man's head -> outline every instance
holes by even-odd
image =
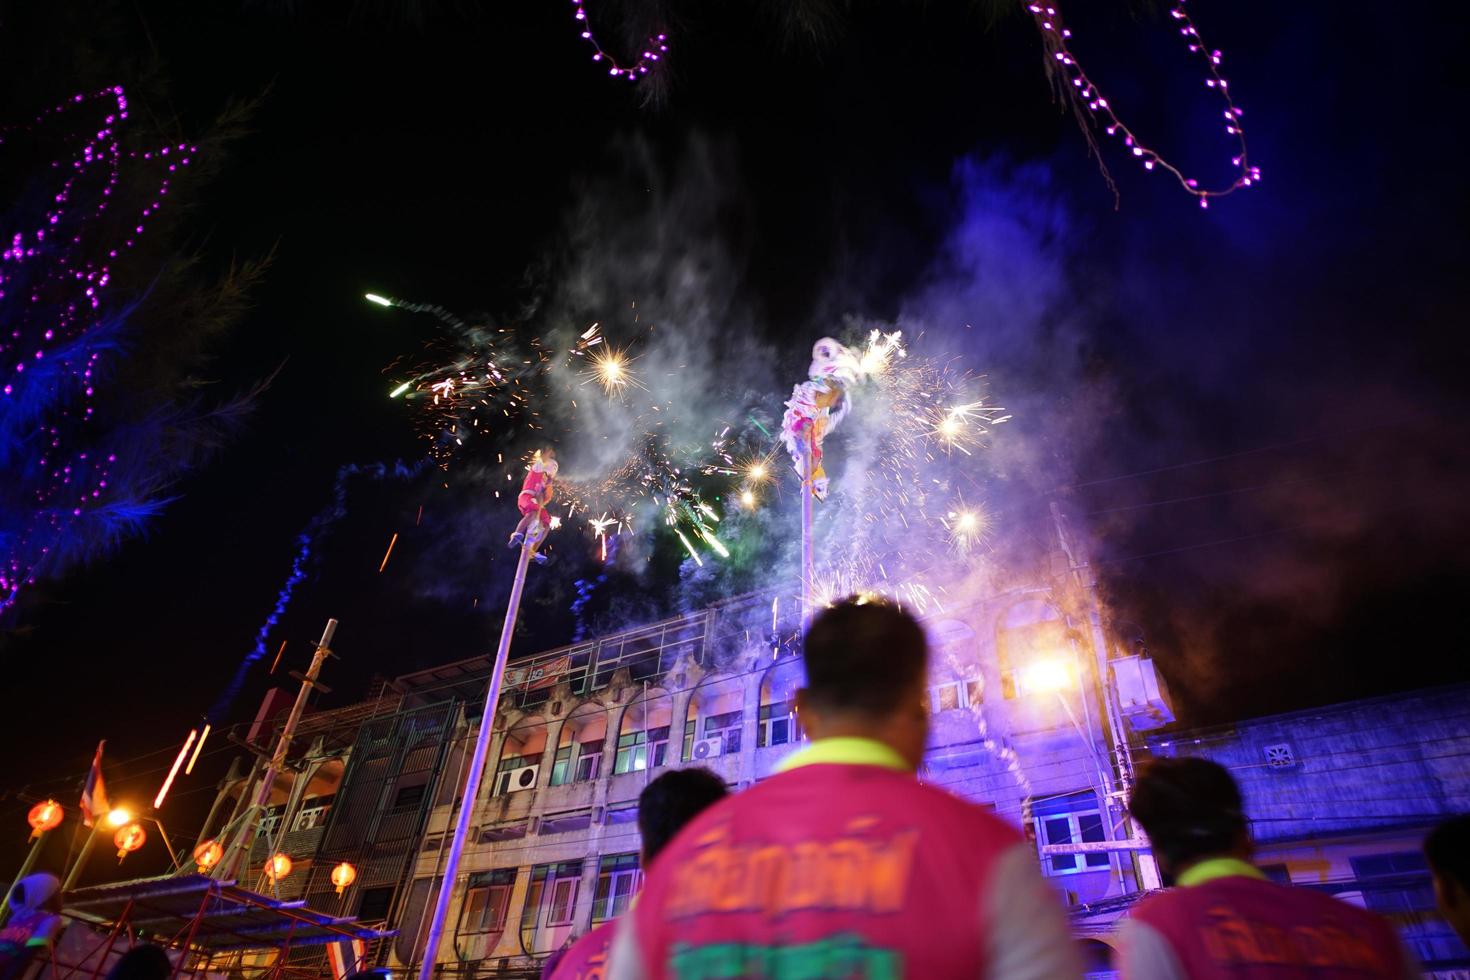
[[[545,460],[554,460],[556,457],[556,452],[554,447],[548,445],[541,449],[541,454]]]
[[[1251,848],[1239,787],[1226,769],[1215,762],[1199,758],[1159,758],[1145,765],[1136,780],[1128,810],[1150,838],[1154,855],[1166,880],[1172,880],[1192,864],[1214,857],[1249,858]]]
[[[1424,852],[1431,869],[1436,899],[1442,914],[1465,944],[1470,946],[1470,813],[1441,822],[1425,839]]]
[[[849,598],[818,614],[806,632],[803,656],[807,685],[797,693],[797,706],[803,728],[811,739],[852,736],[876,739],[895,749],[913,769],[918,770],[926,747],[928,719],[922,704],[927,673],[927,640],[918,622],[896,606],[864,598]]]
[[[694,767],[666,772],[649,783],[639,796],[638,824],[642,842],[643,856],[642,863],[646,868],[683,827],[705,809],[727,796],[728,791],[722,779],[706,767]]]

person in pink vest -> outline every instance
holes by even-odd
[[[1423,847],[1431,872],[1433,888],[1438,908],[1445,919],[1466,946],[1470,948],[1470,813],[1451,818],[1439,824],[1427,835]]]
[[[666,772],[649,783],[640,793],[637,820],[642,844],[640,865],[646,869],[679,831],[696,816],[728,795],[724,781],[706,767],[692,767]],[[609,920],[586,933],[565,951],[550,958],[542,971],[543,980],[600,980],[604,977],[616,920]]]
[[[618,928],[607,976],[621,980],[648,978],[926,978],[981,977],[1047,980],[1081,976],[1060,903],[1041,878],[1035,851],[1015,828],[980,807],[917,781],[929,722],[923,705],[928,651],[919,623],[893,605],[851,598],[819,614],[804,638],[806,685],[797,695],[797,711],[812,744],[785,759],[773,776],[705,811],[680,833],[648,871],[643,891]]]
[[[1176,885],[1142,900],[1119,930],[1119,968],[1123,980],[1393,980],[1420,975],[1388,920],[1324,893],[1271,882],[1250,861],[1252,849],[1240,792],[1228,770],[1213,761],[1199,758],[1165,758],[1152,761],[1141,773],[1130,797],[1129,812],[1147,834],[1165,883]]]

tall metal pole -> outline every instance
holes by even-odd
[[[327,656],[331,654],[330,645],[338,624],[337,619],[329,619],[317,647],[306,675],[301,678],[301,687],[278,740],[277,744],[250,809],[263,811],[268,807],[274,782],[284,765],[297,726],[305,709],[312,688],[316,687],[321,668]],[[248,810],[239,830],[219,864],[220,872],[217,877],[232,879],[237,876],[241,859],[247,860],[258,825]]]
[[[420,980],[433,980],[438,950],[443,936],[457,872],[476,807],[477,798],[494,726],[494,720],[532,547],[545,533],[538,521],[522,545],[495,659],[490,676],[484,711],[463,790],[453,838],[447,853],[419,974]]]
[[[20,869],[14,877],[13,881],[18,882],[25,878],[35,863],[50,831],[48,830],[34,836],[30,849]],[[4,897],[0,899],[0,925],[4,924],[10,901],[11,889],[7,887]]]
[[[803,633],[811,618],[813,609],[814,563],[812,533],[813,516],[812,511],[813,472],[815,445],[814,424],[808,428],[806,451],[803,455],[803,469],[801,491],[801,622]]]

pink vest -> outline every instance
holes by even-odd
[[[1190,887],[1171,889],[1142,901],[1130,915],[1164,936],[1191,980],[1291,980],[1295,978],[1401,978],[1406,968],[1394,929],[1383,918],[1319,892],[1242,876],[1216,878]]]
[[[911,774],[869,765],[812,764],[784,772],[718,804],[696,818],[656,860],[631,914],[641,961],[649,977],[709,978],[764,975],[902,977],[982,976],[985,971],[983,893],[996,858],[1023,838],[996,816],[944,792],[918,783]]]
[[[602,980],[605,974],[611,943],[615,933],[616,921],[609,921],[601,924],[579,938],[555,963],[550,970],[543,972],[543,976],[552,980]]]

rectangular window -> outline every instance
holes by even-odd
[[[386,920],[392,902],[394,890],[391,886],[364,889],[361,894],[357,917],[364,922],[376,922]]]
[[[1423,854],[1417,851],[1405,851],[1350,857],[1350,863],[1357,879],[1418,872],[1427,872],[1428,868],[1427,862]]]
[[[692,752],[696,731],[696,721],[692,719],[686,720],[681,758],[686,761],[692,758]]]
[[[461,932],[471,934],[476,933],[499,932],[504,928],[512,888],[515,876],[515,869],[502,869],[470,876],[461,925]]]
[[[594,922],[615,918],[625,911],[640,882],[639,854],[633,853],[603,857],[600,862],[598,879],[594,899],[592,918]]]
[[[647,768],[647,733],[642,730],[625,734],[619,737],[613,773],[618,774],[634,771],[641,771]]]
[[[706,739],[718,737],[722,739],[722,754],[738,754],[741,746],[741,731],[742,713],[739,709],[719,715],[710,716],[705,719],[703,737]]]
[[[604,819],[604,824],[610,826],[636,823],[637,818],[637,801],[608,807]]]
[[[670,725],[648,730],[649,749],[651,760],[651,767],[656,768],[661,767],[665,762],[670,732]]]
[[[555,786],[563,785],[571,781],[571,761],[573,746],[569,745],[559,748],[556,754],[551,778],[550,785]]]
[[[757,747],[781,745],[797,741],[802,737],[795,715],[794,701],[788,700],[771,704],[761,705],[759,713],[759,724],[757,730]]]
[[[426,784],[416,784],[418,785],[403,786],[397,789],[391,809],[400,810],[417,808],[422,802],[427,790]]]
[[[325,825],[327,814],[330,810],[330,805],[315,805],[303,809],[298,813],[292,829],[297,831],[306,830]]]
[[[1038,844],[1060,845],[1099,842],[1106,840],[1102,819],[1095,793],[1084,791],[1039,801],[1033,807],[1033,817]],[[1060,875],[1107,869],[1111,862],[1107,852],[1047,856],[1043,862],[1043,870],[1049,875]]]
[[[600,764],[602,760],[602,740],[583,742],[579,747],[574,780],[578,782],[595,780],[600,772]]]
[[[538,865],[533,868],[521,920],[521,929],[533,929],[539,925],[558,926],[570,924],[575,912],[576,892],[582,869],[582,861],[570,861],[553,864]]]
[[[926,699],[926,706],[931,713],[977,707],[982,704],[983,681],[979,679],[966,679],[939,684],[929,688]]]
[[[552,881],[550,903],[548,912],[547,925],[554,926],[571,924],[574,912],[576,892],[579,881],[575,878],[558,879]]]

